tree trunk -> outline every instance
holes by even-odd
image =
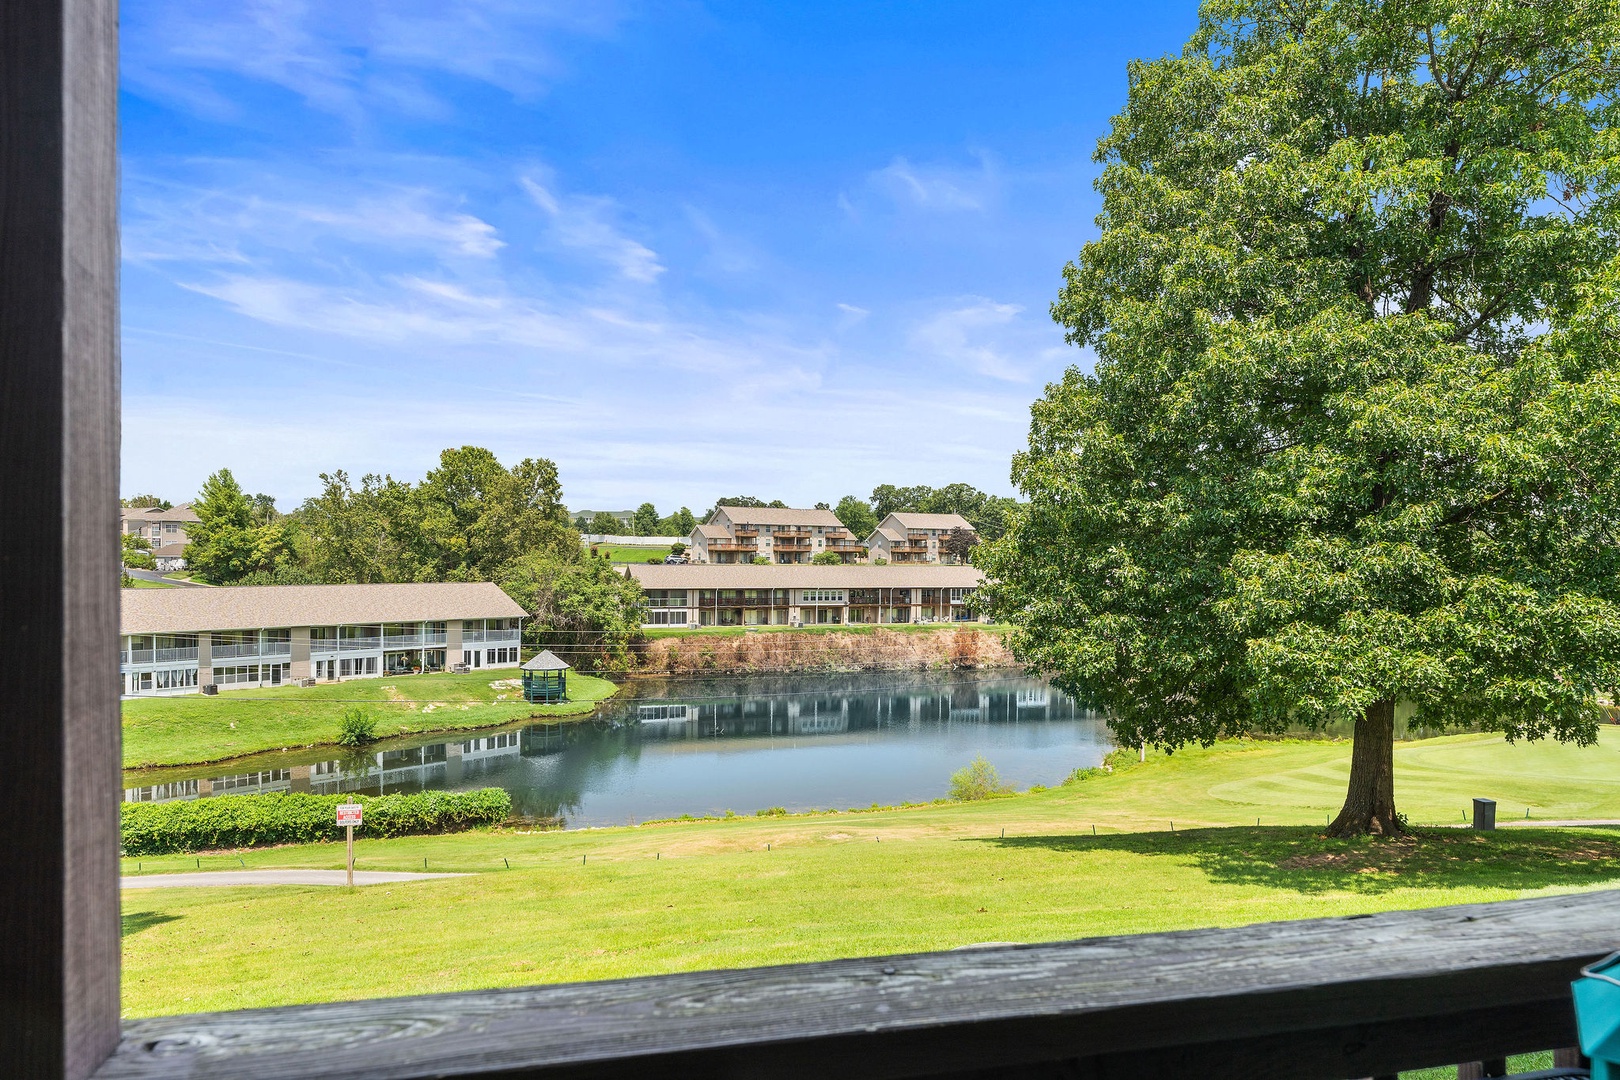
[[[1356,722],[1347,797],[1341,812],[1328,829],[1329,836],[1343,837],[1368,834],[1390,836],[1404,831],[1394,809],[1393,782],[1394,701],[1386,700],[1369,705],[1363,717]]]

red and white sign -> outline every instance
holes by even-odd
[[[336,805],[336,823],[340,826],[358,826],[362,823],[363,805],[354,803]]]

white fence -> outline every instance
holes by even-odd
[[[689,538],[684,536],[635,536],[604,534],[581,534],[582,542],[587,545],[594,544],[601,544],[650,547],[659,546],[667,547],[677,543],[689,543]]]

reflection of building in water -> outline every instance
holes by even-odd
[[[1020,709],[1047,708],[1050,704],[1050,694],[1048,689],[1044,687],[1027,689],[1020,689],[1016,691],[1015,708]]]
[[[642,705],[638,707],[638,719],[642,722],[677,720],[683,721],[689,718],[689,706],[682,704],[660,704],[656,705]]]
[[[349,792],[372,793],[423,789],[434,784],[458,784],[462,778],[464,764],[476,767],[520,755],[520,732],[512,731],[459,742],[435,744],[292,767],[125,789],[125,802],[162,802],[230,794],[259,794],[282,791],[330,794]]]
[[[163,802],[198,798],[200,780],[187,780],[149,786],[125,789],[123,798],[124,802]]]
[[[950,721],[976,722],[987,718],[989,701],[989,696],[982,693],[959,693],[952,693],[948,717]]]

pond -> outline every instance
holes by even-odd
[[[925,801],[946,795],[950,774],[982,754],[1014,788],[1057,784],[1077,767],[1096,766],[1111,747],[1103,719],[1041,680],[1010,671],[948,673],[883,672],[854,675],[791,676],[640,681],[629,685],[592,720],[400,740],[338,759],[331,749],[260,756],[231,766],[125,774],[126,801],[163,801],[232,793],[287,791],[383,793],[499,786],[510,792],[516,813],[578,827],[781,807],[788,810],[847,808]]]

